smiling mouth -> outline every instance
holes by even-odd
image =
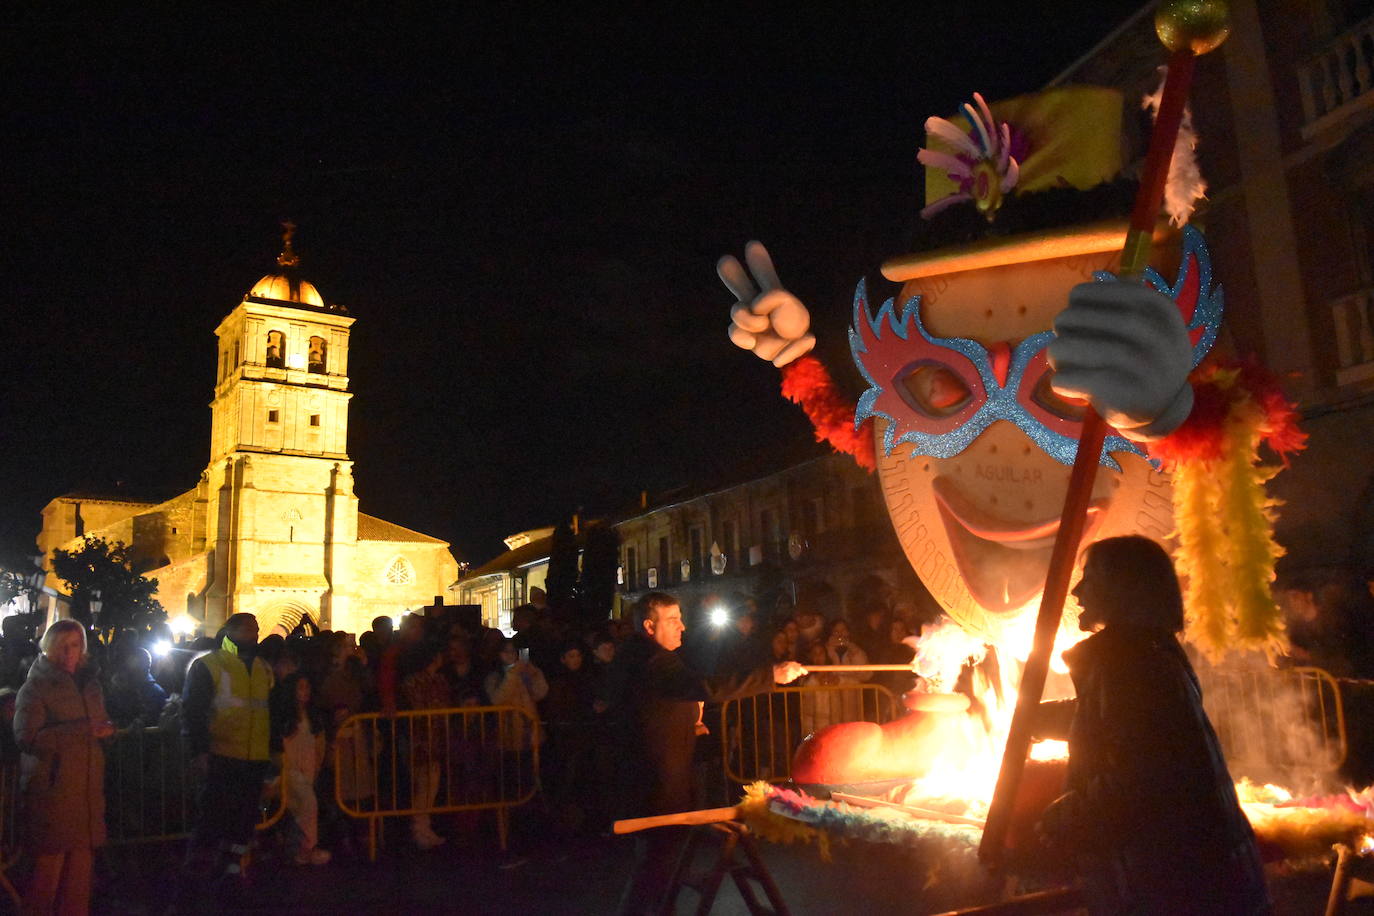
[[[996,516],[977,506],[946,478],[938,477],[933,481],[934,493],[956,562],[972,597],[985,609],[995,614],[1004,614],[1024,607],[1042,590],[1060,519],[1056,517],[1028,523],[1017,522]],[[1090,504],[1084,526],[1083,541],[1088,543],[1102,518],[1108,500],[1099,497]]]

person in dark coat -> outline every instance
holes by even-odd
[[[66,619],[53,623],[44,634],[39,654],[17,696],[14,726],[21,757],[21,784],[24,846],[33,859],[33,874],[23,900],[24,913],[86,913],[89,909],[94,849],[105,843],[104,760],[100,740],[114,734],[114,726],[109,722],[98,677],[86,661],[86,632],[78,621]]]
[[[608,710],[622,730],[627,799],[630,817],[682,812],[693,808],[692,761],[700,702],[719,702],[769,691],[773,683],[787,683],[805,674],[803,666],[791,661],[772,666],[765,663],[749,673],[706,677],[687,667],[679,652],[685,627],[677,599],[664,592],[650,592],[635,609],[636,630],[617,651],[605,685]],[[636,866],[620,900],[619,913],[656,912],[667,889],[683,836],[683,828],[659,828],[638,834]]]
[[[1083,880],[1091,913],[1206,914],[1248,914],[1272,912],[1253,832],[1240,806],[1215,733],[1203,709],[1199,682],[1175,634],[1183,627],[1182,599],[1172,564],[1163,548],[1145,537],[1133,536],[1104,539],[1088,548],[1082,579],[1074,591],[1082,609],[1080,627],[1096,633],[1064,653],[1076,690],[1068,736],[1070,754],[1065,793],[1047,809],[1038,826],[1043,837],[1071,858]]]
[[[121,658],[120,667],[111,680],[111,693],[109,700],[111,718],[118,727],[126,727],[138,720],[145,727],[155,726],[167,701],[167,692],[152,675],[152,659],[150,653],[142,647],[133,647]]]

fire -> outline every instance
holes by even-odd
[[[984,820],[996,784],[1016,702],[1021,667],[1032,643],[1036,607],[1025,607],[1007,624],[997,642],[988,644],[948,620],[924,627],[919,636],[908,640],[917,653],[912,666],[919,678],[918,689],[906,698],[913,722],[927,716],[922,726],[893,729],[883,753],[894,753],[919,775],[887,793],[887,800],[910,808]],[[1334,795],[1297,798],[1287,788],[1272,784],[1257,785],[1243,779],[1237,785],[1238,799],[1264,847],[1291,861],[1323,856],[1338,842],[1365,856],[1374,854],[1374,787]],[[1086,637],[1069,614],[1057,633],[1051,669],[1066,672],[1062,652]],[[1069,753],[1064,741],[1040,741],[1032,746],[1031,761],[1064,760]],[[990,649],[995,650],[996,664],[989,664]],[[965,710],[963,695],[972,696]],[[957,684],[960,696],[950,696]]]
[[[1037,607],[1033,603],[1017,611],[992,645],[948,620],[923,627],[920,635],[907,640],[916,652],[913,667],[925,692],[936,694],[951,692],[969,665],[974,675],[959,686],[973,697],[972,709],[958,730],[961,740],[950,741],[945,730],[938,745],[910,749],[914,758],[921,760],[923,775],[893,792],[894,801],[981,817],[990,802],[1016,703],[1020,669],[1032,643]],[[1088,635],[1077,630],[1074,618],[1067,618],[1058,630],[1051,665],[1053,671],[1066,672],[1061,653]],[[1067,745],[1062,741],[1042,741],[1032,747],[1032,760],[1051,760],[1067,758]],[[995,650],[997,665],[985,665],[990,647]]]

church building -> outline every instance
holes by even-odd
[[[44,509],[39,544],[45,557],[86,534],[124,542],[132,547],[137,571],[159,581],[157,597],[172,619],[186,613],[211,633],[231,614],[247,611],[258,615],[262,632],[288,632],[306,616],[322,628],[362,632],[374,617],[430,605],[457,578],[457,565],[446,542],[360,512],[347,445],[350,392],[348,370],[350,328],[355,320],[343,307],[327,304],[316,287],[301,277],[288,223],[277,271],[261,278],[217,327],[218,363],[213,401],[209,463],[194,488],[165,501],[146,501],[125,496],[75,493],[55,498]],[[48,585],[61,590],[61,583],[50,575]]]

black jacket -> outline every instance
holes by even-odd
[[[633,800],[629,814],[640,816],[688,811],[693,807],[692,761],[699,701],[719,702],[769,691],[773,682],[771,667],[765,665],[745,674],[706,677],[687,667],[677,651],[668,651],[645,635],[634,634],[618,648],[602,690],[625,756],[622,771],[628,779],[626,788]]]
[[[1094,912],[1243,913],[1266,912],[1267,898],[1252,829],[1240,808],[1218,739],[1203,709],[1198,680],[1176,638],[1166,631],[1117,626],[1108,627],[1064,653],[1078,694],[1069,736],[1068,792],[1048,810],[1043,821],[1046,832],[1072,853],[1080,867]]]

